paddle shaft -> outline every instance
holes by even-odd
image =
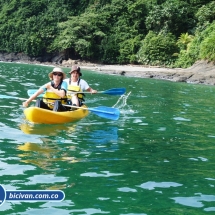
[[[92,111],[94,111],[94,108],[85,108],[77,106],[68,105],[62,104],[63,106],[75,108],[80,109]],[[98,110],[95,111],[107,114],[115,115],[115,113],[113,112]]]
[[[125,93],[126,89],[124,88],[113,88],[108,90],[102,91],[98,91],[97,93],[105,94],[110,95],[123,95]],[[83,91],[85,92],[69,92],[68,94],[85,93],[83,94],[88,93],[93,94],[91,92],[87,92]]]
[[[125,93],[126,89],[124,88],[114,88],[104,91],[100,91],[96,93],[111,95],[123,95]],[[28,91],[28,95],[30,96],[34,94],[37,90],[33,89],[29,89]],[[85,92],[69,92],[66,94],[70,95],[80,93],[84,93],[84,94],[88,93],[92,94],[91,92],[87,92],[83,91]],[[37,97],[42,97],[44,94],[45,93],[41,94]]]
[[[89,110],[94,110],[91,108],[85,108],[77,106],[70,105],[62,104],[64,106],[78,109]],[[98,111],[102,113],[113,114],[114,116],[114,113],[100,110]],[[17,99],[22,100],[26,100],[28,99],[22,98],[18,98]],[[31,100],[35,102],[37,101],[35,100]],[[48,102],[51,104],[54,104],[50,102]]]
[[[20,98],[16,97],[16,99],[24,101],[28,100],[25,98]],[[34,102],[36,102],[36,100],[31,100]]]

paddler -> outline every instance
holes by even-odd
[[[84,100],[84,91],[87,91],[93,94],[97,93],[97,91],[90,87],[86,81],[80,78],[82,75],[80,67],[76,65],[72,66],[70,73],[69,71],[70,77],[70,78],[65,79],[65,82],[67,82],[68,86],[67,92],[68,102],[70,105],[75,106],[80,106],[83,104]],[[70,98],[70,102],[69,100]]]
[[[31,102],[33,100],[38,97],[38,96],[44,92],[46,92],[45,93],[42,99],[37,99],[36,104],[35,106],[38,107],[50,110],[57,111],[65,111],[69,109],[61,104],[67,104],[67,95],[66,97],[67,91],[67,82],[63,80],[66,78],[66,75],[61,68],[55,67],[52,72],[51,71],[48,75],[51,81],[47,83],[42,86],[31,96],[24,102],[23,103],[23,107],[28,107],[28,106]]]

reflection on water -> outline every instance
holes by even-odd
[[[57,167],[56,162],[62,161],[66,161],[70,163],[74,163],[79,161],[79,159],[74,158],[76,157],[71,157],[68,152],[73,150],[76,148],[73,146],[67,146],[67,150],[62,151],[61,146],[57,144],[50,139],[46,138],[39,138],[41,139],[43,143],[41,144],[27,142],[22,145],[18,145],[16,148],[22,152],[17,156],[21,158],[21,162],[32,164],[44,169],[51,171],[60,171],[60,167]]]
[[[26,122],[24,123],[23,123],[19,126],[22,131],[26,134],[46,135],[49,136],[57,136],[58,133],[62,131],[73,132],[74,132],[76,128],[76,124],[59,124],[55,125],[37,124],[33,124]]]
[[[104,144],[111,141],[114,142],[116,142],[118,138],[118,128],[116,127],[108,127],[104,130],[99,130],[93,131],[88,134],[88,140],[93,141],[96,143],[100,144]]]
[[[33,135],[34,134],[46,135],[49,134],[49,137],[40,137],[41,143],[40,144],[31,142],[27,142],[23,144],[17,146],[17,149],[21,151],[18,155],[19,158],[21,158],[21,162],[28,163],[32,164],[44,169],[51,171],[60,171],[60,168],[56,167],[55,163],[61,161],[65,161],[69,163],[74,163],[82,161],[86,162],[85,158],[77,158],[77,153],[86,155],[91,153],[93,151],[99,152],[102,151],[113,151],[118,150],[118,144],[115,144],[118,138],[117,127],[109,127],[104,130],[89,131],[85,134],[86,144],[87,144],[93,141],[96,145],[94,149],[89,149],[86,151],[82,146],[78,145],[74,139],[79,137],[77,136],[73,136],[73,139],[65,141],[59,138],[55,139],[51,138],[51,135],[56,136],[61,130],[59,129],[64,129],[64,131],[71,133],[76,131],[77,126],[75,125],[66,126],[66,125],[47,126],[41,125],[37,125],[21,124],[20,127],[24,133]]]

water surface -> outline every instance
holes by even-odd
[[[8,63],[0,63],[1,95],[7,95],[14,96],[14,99],[0,99],[1,110],[0,121],[0,184],[9,190],[34,190],[59,189],[65,191],[65,199],[61,202],[12,202],[6,201],[0,208],[1,214],[102,214],[145,214],[149,215],[160,214],[215,214],[215,175],[214,171],[215,161],[215,113],[214,109],[215,91],[213,86],[196,85],[157,80],[132,78],[110,75],[104,75],[91,71],[83,71],[83,77],[95,89],[101,91],[118,87],[126,87],[126,97],[112,96],[103,94],[87,95],[86,102],[89,107],[106,106],[120,108],[121,114],[119,120],[113,121],[102,118],[92,113],[78,122],[59,125],[34,125],[26,121],[23,114],[22,102],[17,98],[27,98],[27,90],[37,88],[48,81],[48,74],[52,69],[51,67]],[[63,69],[68,73],[70,68]]]

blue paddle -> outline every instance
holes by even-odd
[[[110,107],[101,106],[93,108],[86,108],[80,107],[69,105],[64,105],[64,106],[80,109],[87,110],[103,118],[105,118],[113,120],[118,120],[120,113],[119,109]]]
[[[100,91],[96,93],[98,93],[110,95],[123,95],[126,91],[126,89],[124,88],[114,88],[104,91]],[[29,89],[27,92],[29,96],[33,95],[37,90],[38,89]],[[45,94],[41,94],[37,97],[41,97]],[[91,93],[89,92],[84,92],[85,94],[87,93]]]
[[[114,120],[118,120],[120,113],[119,109],[115,108],[102,106],[93,108],[86,108],[74,106],[68,105],[63,105],[65,106],[74,108],[79,109],[89,110],[91,112],[101,117],[108,119]],[[20,98],[15,96],[4,95],[0,95],[0,98],[18,99],[21,100],[28,100],[24,98]],[[35,101],[34,99],[33,101]]]

